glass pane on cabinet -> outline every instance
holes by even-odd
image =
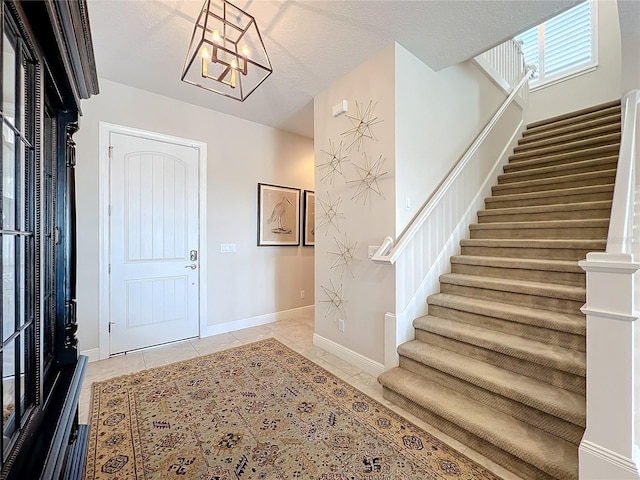
[[[15,125],[15,93],[16,75],[15,71],[16,65],[16,53],[14,43],[5,32],[3,35],[3,79],[3,112],[6,119]]]
[[[15,211],[16,207],[15,202],[15,144],[16,136],[10,128],[5,124],[3,124],[3,141],[2,164],[2,194],[3,198],[2,209],[2,229],[14,230],[16,225],[15,220]]]
[[[27,170],[26,164],[29,160],[26,156],[28,153],[22,140],[16,136],[16,146],[18,149],[18,160],[16,170],[15,194],[16,202],[16,212],[17,216],[15,224],[15,230],[25,231],[28,230],[26,223],[27,213],[26,207],[29,203],[26,196],[27,194],[26,186],[27,178]]]
[[[20,327],[27,321],[26,302],[26,277],[28,273],[28,269],[26,267],[25,259],[26,249],[25,251],[26,243],[31,240],[24,237],[19,237],[17,240],[18,246],[18,250],[16,253],[16,259],[19,263],[19,268],[15,271],[18,278],[19,293],[18,295],[19,301],[18,320]]]
[[[15,302],[16,298],[15,285],[15,237],[10,235],[2,235],[2,269],[3,291],[3,307],[2,311],[3,333],[2,339],[5,340],[15,332]]]
[[[25,113],[26,111],[25,106],[26,102],[25,95],[25,66],[21,63],[18,68],[17,100],[16,105],[17,112],[16,113],[16,117],[19,119],[17,127],[21,133],[25,133],[26,126],[25,117]]]
[[[13,341],[4,347],[2,358],[2,403],[3,435],[5,438],[5,454],[7,449],[6,438],[10,438],[15,430],[14,414],[15,408],[15,382],[16,378],[15,357],[15,345]]]

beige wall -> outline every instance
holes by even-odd
[[[396,203],[397,207],[396,236],[404,229],[449,171],[461,157],[507,96],[474,64],[469,61],[435,72],[400,45],[396,46],[396,87],[395,91],[396,107]],[[410,209],[406,208],[406,198],[410,200]]]
[[[345,217],[339,222],[340,232],[328,227],[318,228],[316,235],[316,334],[345,348],[379,363],[383,363],[383,321],[385,312],[394,310],[395,287],[393,267],[374,265],[367,257],[367,246],[380,244],[385,236],[392,235],[395,229],[394,114],[394,61],[395,45],[390,45],[315,97],[314,103],[316,174],[316,200],[341,199],[341,211]],[[376,139],[365,138],[359,152],[355,146],[345,154],[350,161],[343,166],[344,177],[337,176],[333,185],[320,180],[327,171],[317,166],[326,162],[328,157],[322,151],[329,151],[329,139],[337,146],[341,141],[349,145],[351,137],[341,135],[353,125],[346,115],[332,117],[332,107],[345,99],[349,101],[349,115],[356,116],[356,100],[365,110],[371,101],[376,104],[374,116],[383,121],[371,127]],[[372,193],[366,205],[360,198],[353,199],[357,184],[345,182],[357,179],[359,175],[353,165],[363,165],[365,152],[372,163],[381,155],[386,159],[382,171],[388,173],[378,181],[385,198]],[[337,258],[328,252],[337,252],[334,236],[344,242],[345,234],[349,243],[357,242],[356,261],[352,264],[353,276],[347,271],[342,275],[339,267],[331,268]],[[337,288],[341,284],[345,302],[343,314],[330,311],[327,296],[322,288],[330,286],[330,279]],[[345,320],[345,332],[339,332],[338,319]],[[317,205],[316,222],[321,222],[322,208]]]
[[[531,93],[530,98],[530,107],[527,112],[527,121],[531,122],[592,106],[621,98],[621,57],[620,30],[616,0],[599,0],[596,2],[598,33],[598,65],[595,70],[556,84],[541,88]]]
[[[78,258],[78,310],[80,350],[98,349],[98,323],[99,301],[98,267],[101,241],[98,237],[98,173],[99,159],[98,128],[101,121],[204,142],[208,144],[207,177],[208,273],[208,324],[212,325],[240,320],[314,304],[314,247],[256,247],[257,182],[261,182],[310,189],[314,188],[314,156],[312,140],[106,80],[100,82],[101,94],[82,103],[81,130],[74,136],[77,143]],[[236,243],[237,253],[220,254],[220,243]],[[300,299],[300,290],[306,291],[305,299]]]

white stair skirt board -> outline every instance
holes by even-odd
[[[384,365],[358,353],[323,337],[317,334],[314,334],[313,339],[313,345],[318,347],[328,352],[371,375],[376,377],[385,371],[385,367]]]
[[[637,464],[633,459],[625,457],[594,443],[587,441],[582,441],[579,448],[580,480],[600,480],[604,479],[615,480],[636,480],[640,479],[640,472]]]
[[[206,337],[239,330],[271,323],[291,317],[313,315],[315,305],[306,306],[282,311],[275,312],[219,324],[204,326],[201,330],[200,337]]]

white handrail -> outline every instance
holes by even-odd
[[[450,171],[444,179],[426,201],[418,213],[411,222],[398,237],[395,242],[390,237],[386,237],[384,242],[378,249],[371,259],[374,263],[387,264],[394,264],[403,251],[414,237],[431,214],[451,185],[464,169],[466,165],[475,154],[477,150],[521,90],[527,83],[533,70],[528,69],[503,103],[471,145]]]
[[[635,164],[639,157],[640,142],[637,138],[639,134],[638,129],[639,123],[638,116],[640,104],[640,90],[633,90],[626,94],[623,100],[624,112],[620,150],[616,175],[609,228],[606,249],[606,253],[617,254],[632,254],[633,226],[633,209],[635,201],[636,169]]]

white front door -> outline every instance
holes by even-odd
[[[197,336],[199,320],[198,188],[198,151],[190,147],[138,136],[110,132],[110,322],[110,354],[122,352]]]

